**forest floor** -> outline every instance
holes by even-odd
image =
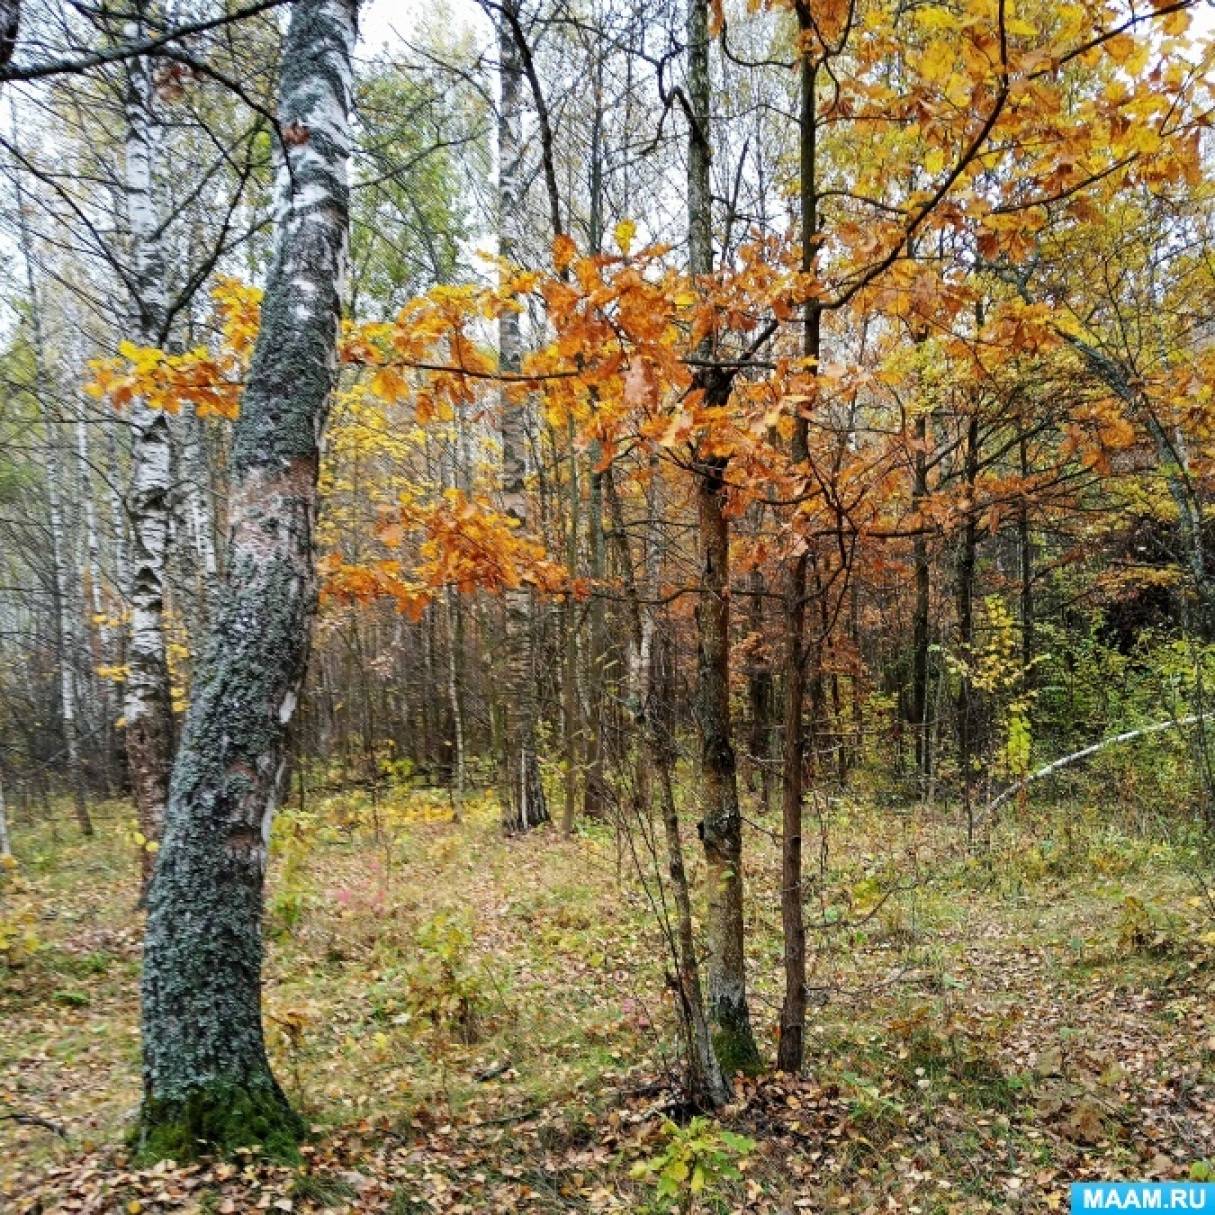
[[[970,855],[947,815],[831,799],[811,818],[812,1006],[806,1075],[741,1081],[720,1123],[678,1128],[671,1075],[675,1041],[653,885],[637,878],[651,852],[639,833],[620,851],[608,829],[592,826],[566,841],[550,828],[516,840],[501,837],[490,797],[470,800],[458,825],[445,798],[425,792],[338,795],[281,816],[268,909],[267,1028],[279,1078],[317,1131],[297,1167],[245,1161],[136,1169],[122,1139],[138,1100],[138,963],[141,926],[126,806],[98,806],[96,839],[16,821],[17,867],[0,878],[0,1206],[4,1211],[387,1211],[396,1213],[742,1211],[1032,1212],[1065,1210],[1069,1180],[1215,1176],[1215,910],[1192,848],[1135,830],[1076,800],[1034,811],[1009,808],[988,847]],[[776,818],[749,811],[748,878],[753,1003],[762,1050],[772,1056],[780,974]],[[664,1207],[656,1184],[687,1185],[698,1163],[703,1189]]]

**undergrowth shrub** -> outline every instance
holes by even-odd
[[[655,1155],[634,1165],[630,1174],[636,1179],[647,1179],[653,1183],[655,1193],[652,1209],[658,1212],[676,1212],[686,1215],[698,1204],[705,1210],[729,1210],[721,1193],[723,1183],[741,1178],[740,1161],[756,1149],[755,1140],[722,1128],[710,1118],[698,1115],[682,1127],[669,1120],[664,1122],[662,1130],[664,1145]]]

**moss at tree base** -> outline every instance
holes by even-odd
[[[738,1073],[756,1077],[764,1068],[749,1023],[738,1026],[717,1025],[712,1035],[712,1043],[722,1074],[728,1079]]]
[[[221,1086],[196,1090],[182,1100],[145,1099],[130,1139],[140,1164],[169,1159],[184,1163],[205,1155],[229,1156],[241,1148],[254,1148],[266,1158],[289,1163],[299,1162],[298,1146],[308,1130],[303,1120],[292,1110],[277,1087],[247,1087]]]

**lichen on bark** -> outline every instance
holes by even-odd
[[[335,378],[348,223],[346,172],[355,0],[301,0],[294,6],[285,46],[279,117],[297,135],[285,146],[291,190],[280,222],[249,381],[233,436],[230,561],[217,612],[193,682],[193,694],[170,786],[163,843],[149,894],[142,991],[144,1100],[134,1138],[141,1157],[182,1158],[252,1146],[273,1157],[290,1158],[305,1128],[272,1075],[261,1020],[262,896],[270,827],[282,782],[284,738],[303,681],[316,596],[313,543],[320,444]]]

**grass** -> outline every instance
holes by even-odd
[[[399,789],[371,803],[366,793],[336,797],[280,819],[268,892],[267,1035],[279,1081],[317,1134],[301,1168],[211,1165],[188,1186],[130,1166],[120,1145],[139,1097],[137,871],[122,829],[130,810],[117,803],[96,807],[97,838],[83,842],[63,823],[14,823],[19,866],[0,886],[0,1110],[39,1117],[60,1127],[0,1121],[0,1207],[47,1208],[81,1190],[149,1210],[242,1210],[284,1199],[295,1209],[416,1210],[643,1211],[654,1195],[631,1167],[659,1153],[677,1044],[653,899],[606,827],[504,840],[491,798],[471,798],[458,825],[439,794]],[[741,1085],[724,1121],[758,1143],[740,1178],[723,1180],[714,1199],[722,1210],[887,1209],[951,1212],[1058,1210],[1066,1180],[1081,1176],[1182,1176],[1215,1153],[1215,928],[1192,876],[1198,851],[1190,839],[1142,838],[1113,819],[1068,804],[1007,818],[986,854],[966,855],[954,824],[941,815],[889,814],[855,799],[828,809],[829,864],[811,875],[812,1002],[805,1077],[768,1076]],[[769,1060],[780,997],[778,855],[766,820],[748,838],[746,869],[754,1020]]]

